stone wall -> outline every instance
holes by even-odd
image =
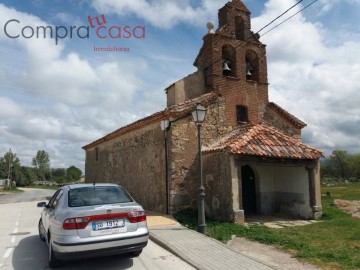
[[[155,211],[166,212],[166,199],[165,166],[164,135],[160,128],[159,122],[150,125],[103,143],[86,151],[86,182],[107,182],[116,183],[124,187],[144,208]],[[98,159],[96,162],[96,151],[98,151]]]
[[[170,177],[171,181],[170,188],[170,200],[171,210],[174,211],[189,206],[196,207],[197,199],[197,190],[199,185],[198,180],[198,156],[197,127],[193,121],[190,114],[186,117],[178,120],[174,119],[171,125],[169,133],[171,139],[169,143]],[[208,106],[205,120],[201,128],[201,136],[202,146],[210,142],[231,130],[232,129],[226,126],[224,100],[220,97],[218,102]]]
[[[301,129],[296,127],[292,124],[286,119],[274,111],[270,108],[267,108],[264,115],[263,122],[268,125],[272,126],[277,129],[281,131],[285,134],[294,138],[301,140]]]
[[[189,75],[181,80],[177,81],[166,89],[167,99],[167,107],[174,105],[179,104],[189,99],[205,94],[206,90],[205,85],[204,75],[202,71],[198,71]]]
[[[204,167],[203,165],[204,184],[206,196],[205,197],[206,207],[206,211],[207,215],[219,220],[233,221],[234,217],[232,194],[232,181],[230,155],[226,153],[221,152],[219,153],[208,154],[204,156],[203,161]]]

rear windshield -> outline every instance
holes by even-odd
[[[69,207],[75,207],[86,206],[107,204],[124,203],[131,202],[134,200],[130,196],[125,190],[120,187],[98,186],[91,187],[83,187],[70,190],[68,195],[69,197]]]

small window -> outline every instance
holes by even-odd
[[[248,114],[247,107],[245,106],[238,106],[236,107],[237,117],[237,122],[240,124],[246,122],[248,122]]]
[[[99,153],[98,148],[95,148],[95,161],[98,161]]]

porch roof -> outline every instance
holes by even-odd
[[[302,143],[298,140],[292,137],[288,136],[269,126],[262,124],[255,125],[249,124],[250,125],[243,126],[231,132],[202,149],[204,154],[208,153],[224,151],[239,155],[247,155],[279,158],[302,159],[316,159],[324,156],[323,152]]]

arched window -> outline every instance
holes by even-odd
[[[230,45],[224,45],[222,49],[222,69],[223,75],[228,76],[236,77],[236,56],[235,49]]]
[[[246,53],[245,59],[246,63],[246,79],[249,80],[258,81],[259,79],[259,63],[258,56],[254,51],[250,50],[249,49]]]
[[[235,31],[236,39],[241,40],[245,40],[245,33],[244,20],[239,16],[238,15],[235,19]]]

